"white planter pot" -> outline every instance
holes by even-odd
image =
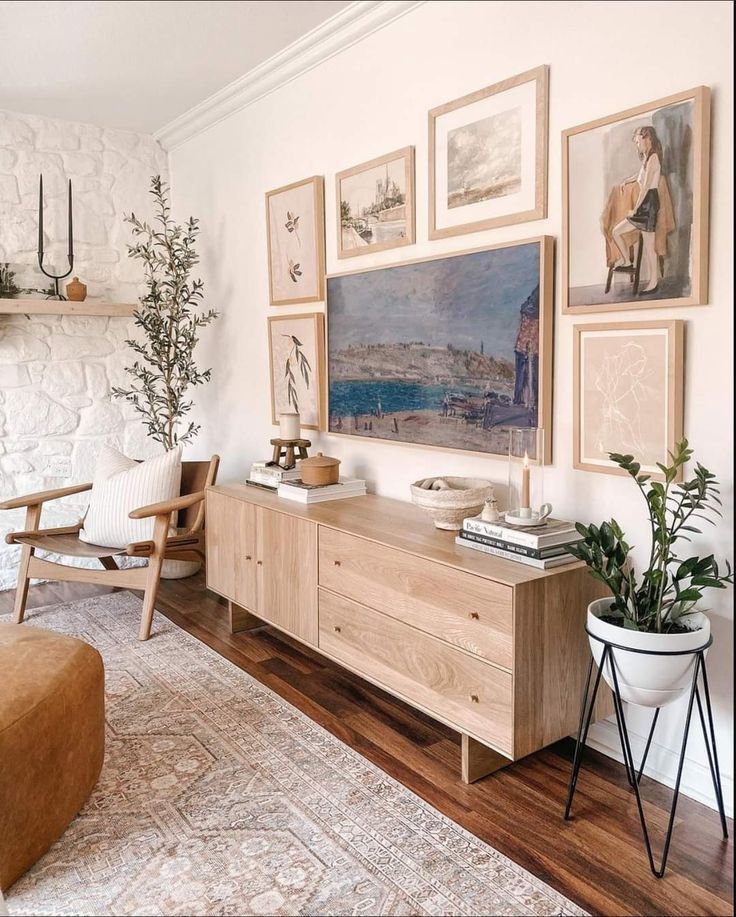
[[[201,561],[197,560],[170,560],[168,559],[163,561],[161,572],[161,578],[169,580],[186,578],[195,574],[201,569],[202,565]]]
[[[660,707],[675,701],[690,689],[696,658],[695,654],[678,656],[659,656],[613,649],[617,677],[622,700],[647,707]],[[688,616],[684,623],[692,630],[682,634],[660,634],[635,631],[602,621],[599,616],[607,614],[611,604],[610,597],[594,601],[588,606],[587,625],[590,632],[610,643],[655,652],[669,652],[695,649],[707,643],[710,636],[710,622],[706,615],[699,612]],[[590,645],[595,661],[600,666],[605,644],[589,636]],[[610,659],[603,670],[603,678],[610,687],[614,688]]]

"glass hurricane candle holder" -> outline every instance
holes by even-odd
[[[512,428],[510,432],[509,450],[508,497],[508,508],[505,519],[508,523],[524,526],[543,524],[550,513],[552,508],[550,504],[544,502],[544,479],[542,459],[544,452],[544,432],[542,428]]]

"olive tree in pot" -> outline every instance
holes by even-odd
[[[185,226],[176,224],[171,218],[168,187],[159,176],[153,176],[150,189],[155,214],[152,224],[141,220],[133,213],[124,220],[132,226],[134,244],[128,246],[128,257],[143,263],[147,291],[134,315],[135,325],[142,333],[126,341],[136,357],[126,371],[131,381],[128,387],[114,387],[112,396],[126,400],[141,417],[151,438],[168,450],[191,443],[198,434],[201,427],[186,418],[193,405],[189,389],[210,381],[211,369],[200,370],[193,359],[200,331],[218,316],[216,309],[200,310],[203,297],[203,282],[190,276],[199,259],[194,247],[199,231],[198,219],[190,217]],[[163,578],[179,578],[196,572],[200,566],[199,562],[166,560],[162,572]]]
[[[710,635],[710,620],[698,606],[707,589],[723,589],[734,580],[729,562],[723,574],[714,556],[684,556],[690,534],[701,532],[694,523],[700,519],[715,525],[712,515],[720,515],[719,483],[711,472],[697,462],[692,479],[677,484],[682,468],[694,454],[684,438],[670,455],[671,465],[658,464],[664,481],[652,481],[632,455],[609,453],[611,460],[631,476],[646,502],[651,530],[651,547],[647,568],[638,576],[635,570],[629,545],[615,518],[598,526],[577,524],[582,540],[568,550],[588,565],[593,576],[608,586],[613,596],[596,600],[589,605],[587,620],[591,649],[598,665],[605,647],[595,636],[618,646],[650,651],[653,655],[615,650],[615,664],[622,699],[648,707],[661,707],[679,698],[690,687],[694,655],[659,655],[655,653],[695,649],[707,643]],[[602,676],[612,688],[612,674],[606,666]]]

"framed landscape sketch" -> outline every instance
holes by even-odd
[[[333,433],[507,456],[510,427],[541,426],[547,431],[545,461],[551,461],[551,401],[553,238],[539,238],[328,277],[328,432]]]
[[[268,317],[272,419],[273,424],[279,423],[279,414],[287,412],[300,412],[302,428],[319,430],[323,428],[324,410],[324,315],[320,312]]]
[[[324,299],[325,254],[324,237],[324,184],[322,176],[316,176],[266,193],[270,304],[275,306],[320,301]]]
[[[429,238],[434,239],[532,220],[542,219],[546,216],[548,128],[548,66],[541,66],[435,108],[429,112]]]
[[[668,464],[668,453],[683,436],[683,368],[684,322],[680,320],[574,325],[574,468],[617,474],[627,474],[608,458],[608,452],[631,454],[641,465],[641,471],[657,479],[663,479],[656,462]]]
[[[698,305],[707,302],[710,90],[703,86],[563,131],[563,174],[562,307],[565,312],[583,314],[654,307]]]
[[[338,258],[345,258],[412,244],[415,240],[414,148],[410,146],[338,173],[336,179]]]

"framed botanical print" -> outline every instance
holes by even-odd
[[[415,239],[414,149],[410,146],[343,171],[336,174],[336,187],[338,255],[341,259],[413,244]]]
[[[541,66],[435,108],[429,112],[429,239],[437,239],[546,217],[547,197],[548,105],[548,66]]]
[[[702,86],[566,130],[562,137],[563,182],[562,311],[578,314],[668,306],[698,305],[707,302],[710,90]]]
[[[553,273],[553,239],[543,237],[328,276],[327,283],[328,333],[328,431],[334,434],[507,456],[510,428],[542,426],[547,431],[545,462],[551,462]]]
[[[280,413],[297,412],[301,415],[301,427],[316,430],[323,429],[324,401],[324,314],[320,312],[268,317],[272,422],[277,425]]]
[[[574,325],[574,468],[616,474],[627,474],[609,459],[608,452],[634,455],[643,472],[657,479],[663,478],[657,463],[668,464],[668,454],[683,435],[683,368],[684,322],[680,320]]]
[[[266,193],[270,304],[275,306],[324,301],[325,252],[324,239],[324,184],[322,176],[316,176]]]

